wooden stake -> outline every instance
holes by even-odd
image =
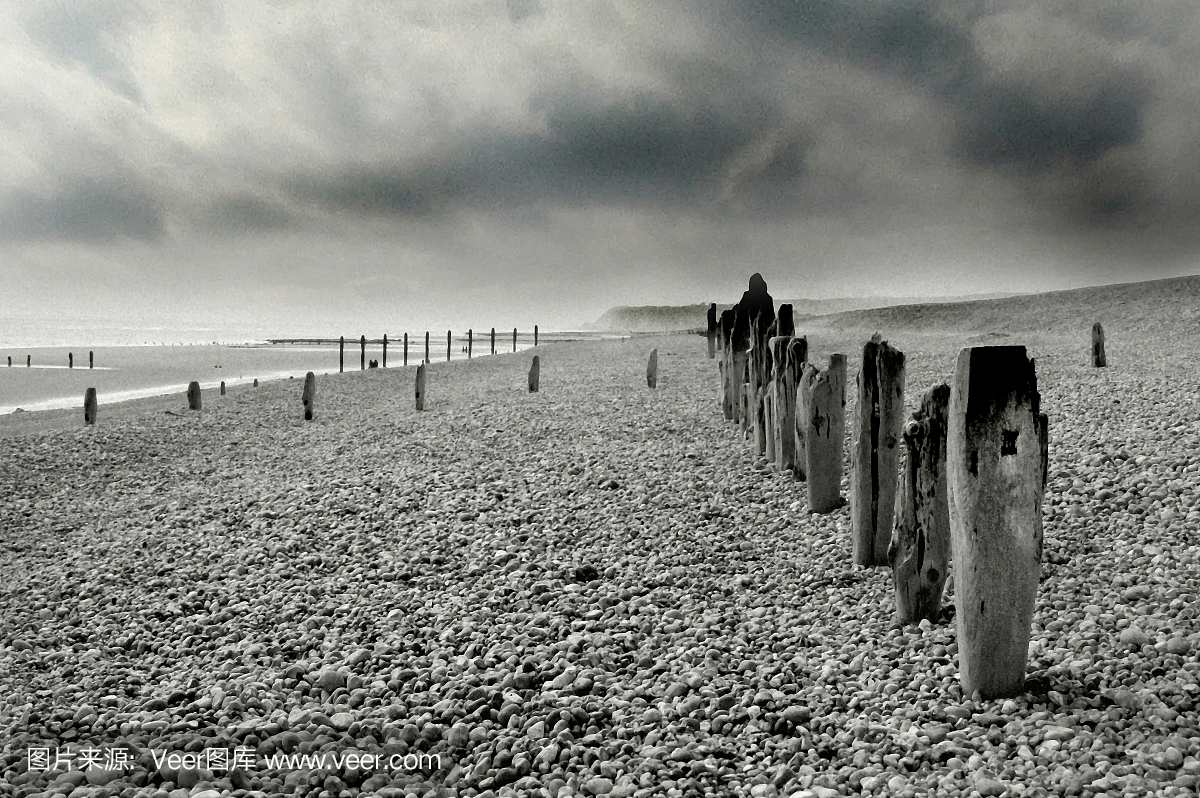
[[[646,372],[646,376],[647,384],[650,389],[655,389],[657,385],[658,371],[658,350],[655,348],[650,351]]]
[[[84,417],[85,425],[95,425],[97,416],[97,395],[95,387],[90,387],[85,390],[84,407]]]
[[[537,346],[538,344],[538,338],[539,334],[538,325],[535,325],[534,330],[534,345]]]
[[[496,352],[496,347],[495,343],[496,337],[496,332],[493,326],[490,333],[490,354],[495,356]]]
[[[806,481],[809,477],[809,436],[812,396],[812,388],[820,371],[810,363],[803,362],[800,367],[800,374],[796,384],[796,396],[794,430],[795,454],[793,476],[796,481]]]
[[[220,395],[225,397],[226,393],[226,389],[225,382],[221,380],[220,385]]]
[[[844,415],[846,376],[845,355],[832,354],[826,371],[818,373],[806,387],[808,393],[806,405],[807,419],[806,452],[807,465],[806,469],[810,510],[815,513],[826,514],[840,507],[844,504],[840,491],[845,427]]]
[[[903,437],[906,457],[897,494],[894,527],[888,552],[896,598],[898,622],[903,625],[916,623],[923,619],[937,624],[943,590],[950,564],[951,547],[946,466],[947,417],[951,386],[941,383],[930,388],[923,397],[920,407],[904,427]]]
[[[89,369],[92,369],[94,366],[94,351],[89,350]]]
[[[307,422],[313,420],[315,406],[316,378],[314,373],[310,371],[306,373],[302,396],[302,401],[304,409],[304,418]]]
[[[540,387],[540,358],[537,354],[533,356],[528,376],[528,388],[529,392],[538,392]]]
[[[69,352],[68,359],[69,369],[73,369],[73,353]]]
[[[387,369],[387,354],[388,338],[385,332],[382,339],[382,367]]]
[[[339,341],[339,373],[344,373],[344,358],[345,340],[344,336],[340,336]]]
[[[253,381],[253,386],[251,387],[257,388],[259,384],[257,379],[256,377]]]
[[[708,359],[714,359],[715,357],[718,327],[717,310],[716,303],[711,303],[707,313],[707,333]]]
[[[1040,408],[1035,366],[1022,346],[972,347],[960,351],[949,403],[947,465],[960,671],[965,695],[978,690],[985,699],[1019,695],[1023,690],[1030,627],[1041,570],[1042,512],[1048,446],[1047,421]]]
[[[1098,321],[1093,324],[1092,331],[1092,337],[1091,358],[1093,367],[1106,367],[1105,342],[1104,330],[1100,322]]]
[[[426,330],[425,337],[425,343],[424,362],[429,364],[430,360],[430,333]]]
[[[366,370],[366,359],[365,355],[366,345],[366,339],[364,334],[360,338],[360,370]]]
[[[852,451],[851,510],[854,563],[865,566],[886,566],[895,506],[900,436],[903,422],[904,355],[884,342],[873,340],[864,345],[863,364],[858,380],[859,398]]]
[[[517,350],[517,328],[513,328],[513,343],[512,345],[514,354]]]
[[[415,385],[415,409],[422,412],[425,408],[426,384],[426,363],[422,363],[417,366]]]
[[[187,391],[189,410],[196,411],[201,411],[201,390],[198,382],[192,381],[189,385]]]
[[[469,327],[468,334],[468,345],[467,349],[468,359],[472,359],[473,349],[473,330]]]
[[[450,330],[448,330],[447,333],[446,359],[448,363],[451,359],[452,336]]]
[[[403,361],[402,365],[407,368],[408,362],[408,355],[409,343],[408,334],[409,333],[405,332],[403,338]]]

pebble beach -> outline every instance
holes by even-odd
[[[413,366],[318,376],[315,421],[302,420],[301,379],[239,387],[190,414],[183,396],[129,404],[85,429],[81,414],[8,421],[0,438],[0,795],[201,798],[290,795],[332,796],[598,796],[1007,796],[1194,795],[1200,778],[1200,374],[1191,340],[1110,336],[1108,369],[1087,366],[1087,323],[1078,335],[983,341],[1029,345],[1050,427],[1049,477],[1043,509],[1045,542],[1025,694],[1001,701],[978,701],[960,690],[951,587],[939,623],[897,628],[890,570],[851,565],[849,508],[812,516],[803,484],[769,466],[719,411],[717,366],[696,334],[563,343],[512,354],[429,366],[426,411],[413,410]],[[906,406],[911,413],[930,384],[950,379],[963,335],[882,333],[907,355]],[[848,419],[866,329],[813,331],[809,359],[823,365],[832,351],[848,355]],[[84,749],[102,750],[113,767],[54,766],[55,757]],[[320,767],[281,767],[280,754],[337,756]],[[541,391],[525,390],[531,355],[541,356]],[[658,347],[658,389],[646,388],[646,356]],[[30,768],[33,750],[48,750],[50,768]],[[213,750],[236,752],[238,766],[206,757]]]

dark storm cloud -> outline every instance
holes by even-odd
[[[295,219],[287,210],[278,205],[252,195],[224,196],[214,201],[203,216],[207,228],[224,233],[242,234],[283,230],[295,226]]]
[[[30,36],[55,58],[71,63],[80,63],[96,78],[116,93],[138,103],[142,102],[143,97],[135,79],[116,50],[116,43],[128,19],[127,13],[120,5],[113,3],[64,2],[60,0],[37,7],[27,18],[25,27]]]
[[[19,190],[0,196],[0,240],[17,241],[56,240],[79,241],[104,241],[120,238],[151,240],[158,238],[163,232],[164,216],[161,204],[142,187],[128,180],[103,180],[91,177],[85,177],[62,185],[47,196]]]

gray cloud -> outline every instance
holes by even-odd
[[[164,230],[164,213],[161,205],[144,187],[125,179],[104,180],[86,176],[60,185],[46,195],[17,190],[0,199],[0,240],[41,240],[106,241],[121,237],[150,240],[160,237]]]
[[[123,61],[117,44],[130,20],[130,9],[117,2],[93,2],[89,0],[55,0],[34,8],[27,18],[25,27],[30,36],[55,58],[85,66],[94,77],[116,93],[136,103],[143,102],[143,96],[135,78]]]

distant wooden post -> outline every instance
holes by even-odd
[[[791,337],[795,336],[795,330],[793,312],[793,306],[790,304],[781,304],[779,308],[777,317],[778,331],[778,335],[782,337]]]
[[[708,359],[714,359],[715,355],[717,338],[717,327],[718,323],[717,314],[717,307],[715,303],[711,303],[707,313],[707,333]]]
[[[226,386],[224,381],[220,381],[220,395],[225,397],[226,393]]]
[[[903,434],[906,458],[897,495],[894,526],[888,553],[895,587],[898,622],[904,626],[925,619],[937,624],[943,590],[949,568],[951,549],[946,462],[947,416],[950,393],[950,385],[942,383],[932,387],[925,393],[920,407],[905,426]]]
[[[387,369],[387,356],[388,338],[385,332],[382,339],[382,367]]]
[[[446,359],[448,363],[451,359],[452,335],[450,329],[447,332],[447,338]]]
[[[366,339],[364,334],[360,338],[360,370],[366,370]]]
[[[97,414],[97,395],[95,387],[90,387],[86,389],[84,401],[84,417],[85,425],[95,425]]]
[[[340,336],[339,341],[339,373],[344,373],[344,358],[345,340],[344,336]]]
[[[309,421],[313,420],[315,406],[316,378],[314,373],[310,371],[306,373],[302,394],[302,402],[304,410],[304,420]]]
[[[189,410],[196,411],[201,411],[201,391],[198,381],[192,381],[189,385],[187,391],[187,395]]]
[[[259,385],[258,379],[256,378],[255,378],[252,383],[252,387],[257,388]]]
[[[31,365],[31,355],[27,355],[27,368],[32,366]]]
[[[12,357],[8,355],[7,360],[7,365],[10,369],[12,366]]]
[[[651,389],[655,389],[657,385],[658,373],[658,350],[655,348],[650,351],[647,365],[646,374],[647,385]]]
[[[69,369],[73,369],[73,353],[69,351],[68,357],[68,361]]]
[[[969,347],[960,352],[949,402],[947,449],[947,468],[959,654],[959,670],[965,696],[978,690],[985,699],[1019,695],[1023,691],[1030,627],[1040,575],[1042,540],[1042,512],[1048,444],[1046,416],[1041,413],[1035,366],[1023,346]]]
[[[815,378],[804,388],[807,392],[806,411],[807,432],[806,436],[807,480],[810,510],[815,513],[826,514],[842,506],[843,502],[840,490],[845,423],[844,418],[846,376],[846,360],[843,354],[832,354],[830,358],[828,368],[816,374]]]
[[[534,329],[534,346],[536,347],[538,344],[538,338],[539,334],[538,325],[535,324]]]
[[[89,350],[89,369],[92,369],[94,366],[94,351]]]
[[[1091,363],[1093,367],[1106,367],[1105,342],[1104,330],[1100,322],[1098,321],[1093,324],[1092,330]]]
[[[865,566],[886,566],[895,506],[895,494],[898,477],[900,436],[904,418],[903,403],[905,360],[903,353],[880,341],[877,334],[864,348],[863,362],[858,381],[858,408],[853,435],[851,486],[851,514],[854,563]]]
[[[430,335],[429,331],[426,331],[425,336],[425,343],[424,362],[429,364],[430,360]]]
[[[496,352],[496,345],[495,347],[496,333],[494,326],[490,333],[490,354],[495,356]]]
[[[415,385],[415,409],[418,411],[423,411],[425,406],[426,386],[426,363],[422,363],[417,366]]]
[[[513,328],[513,352],[515,353],[517,350],[517,328]]]
[[[402,365],[407,368],[408,362],[408,334],[409,333],[405,332],[403,338],[403,361]]]
[[[528,375],[528,388],[529,392],[538,392],[540,388],[540,356],[534,355],[532,361]]]

